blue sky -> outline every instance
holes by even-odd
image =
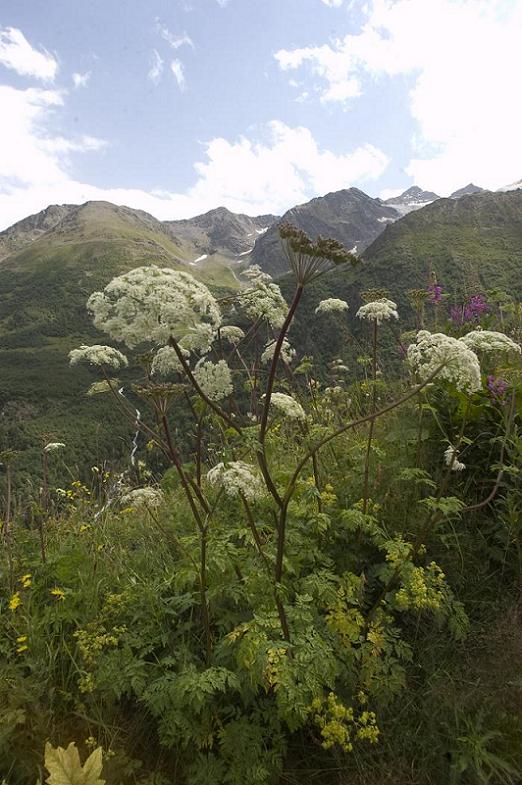
[[[0,101],[3,116],[0,132],[0,229],[50,203],[79,202],[98,197],[144,209],[161,218],[185,217],[222,204],[247,213],[277,212],[330,190],[356,186],[375,196],[387,196],[416,183],[444,195],[472,180],[485,187],[499,187],[522,177],[521,137],[522,111],[516,99],[521,62],[522,0],[147,0],[88,0],[3,0],[0,10]]]

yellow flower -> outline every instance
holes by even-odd
[[[22,601],[19,592],[15,592],[12,596],[9,602],[9,606],[10,610],[14,612],[21,605]]]
[[[51,590],[50,591],[51,595],[55,596],[57,600],[59,600],[63,601],[65,598],[65,593],[62,588],[56,587]]]
[[[28,650],[28,646],[24,644],[19,646],[18,646],[16,650],[17,654],[20,654]]]
[[[24,643],[28,640],[27,635],[23,635],[16,638],[16,642],[20,644]]]
[[[31,586],[32,582],[32,574],[28,573],[28,574],[23,575],[19,580],[23,588],[28,588]]]
[[[91,529],[91,526],[88,524],[82,524],[81,526],[80,524],[79,531],[81,533],[83,533]]]

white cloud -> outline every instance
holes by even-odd
[[[381,190],[378,197],[384,201],[388,199],[396,197],[400,195],[404,192],[405,188],[386,188]]]
[[[306,47],[293,50],[281,50],[274,54],[282,70],[296,70],[306,63],[310,64],[313,74],[318,76],[326,82],[326,86],[321,92],[321,100],[325,102],[336,101],[344,101],[350,98],[355,98],[361,94],[361,86],[359,77],[350,75],[348,70],[344,52],[337,51],[329,45],[317,47]]]
[[[330,7],[339,7],[343,4],[343,0],[322,0],[322,2],[326,5]]]
[[[320,93],[322,101],[345,101],[360,94],[382,76],[408,78],[413,82],[408,109],[419,128],[413,143],[413,156],[407,168],[408,173],[419,186],[445,194],[472,180],[486,188],[494,188],[519,177],[522,170],[522,103],[519,99],[520,45],[522,38],[522,0],[372,0],[360,32],[324,45],[277,52],[275,56],[283,70],[291,70],[307,66],[320,81]]]
[[[180,89],[183,90],[185,89],[186,83],[184,71],[184,67],[181,61],[177,59],[171,61],[170,67]]]
[[[151,63],[150,68],[148,72],[148,77],[154,84],[158,84],[161,79],[164,67],[164,62],[162,58],[155,48],[152,53],[151,59]]]
[[[387,165],[387,158],[381,151],[367,144],[345,154],[336,154],[320,147],[308,129],[302,127],[292,128],[279,121],[273,121],[264,128],[260,138],[240,137],[236,142],[217,137],[206,143],[201,161],[195,164],[195,182],[185,193],[115,188],[99,188],[76,180],[72,172],[71,155],[103,149],[104,141],[88,136],[70,139],[49,134],[49,117],[63,105],[63,97],[59,92],[38,89],[20,90],[0,86],[0,104],[6,108],[6,121],[0,127],[0,229],[53,203],[80,203],[90,200],[105,200],[146,210],[161,219],[188,217],[223,204],[234,211],[255,214],[281,212],[318,194],[347,187],[359,182],[379,177]]]
[[[222,138],[212,140],[207,146],[206,151],[208,160],[195,166],[199,179],[195,186],[189,191],[189,195],[197,200],[207,198],[209,203],[215,205],[224,203],[238,211],[263,212],[280,211],[322,193],[349,187],[356,182],[374,179],[380,176],[388,164],[388,159],[381,151],[369,145],[365,145],[347,154],[337,155],[330,151],[321,149],[308,129],[302,127],[292,128],[279,121],[273,121],[267,125],[267,141],[252,141],[244,136],[232,143]]]
[[[63,98],[61,93],[55,90],[45,90],[38,88],[19,90],[5,85],[0,87],[0,103],[4,112],[3,121],[0,125],[0,193],[8,197],[12,191],[48,187],[51,193],[53,187],[66,183],[68,179],[67,170],[69,163],[69,153],[76,152],[98,151],[107,145],[103,140],[86,135],[71,139],[50,135],[47,130],[48,122],[54,111],[63,105]],[[3,208],[9,211],[9,201],[3,198]]]
[[[175,34],[170,31],[167,26],[163,24],[158,19],[156,22],[156,29],[163,39],[175,50],[186,44],[194,49],[194,44],[189,35],[185,31],[181,34]]]
[[[58,63],[54,56],[45,50],[39,51],[31,46],[21,31],[16,28],[9,27],[0,29],[0,63],[23,76],[32,76],[44,81],[54,81],[58,68]]]
[[[91,75],[91,71],[83,73],[76,72],[72,74],[73,84],[76,89],[86,87],[90,79]]]
[[[189,46],[194,49],[194,44],[188,33],[176,34],[172,33],[166,25],[156,18],[156,29],[160,36],[168,43],[170,47],[176,51],[183,46]],[[148,76],[156,85],[160,80],[163,72],[163,61],[157,50],[154,50],[152,64]],[[184,90],[186,86],[186,82],[184,70],[184,66],[181,60],[174,58],[170,64],[170,68],[175,78],[180,89]]]

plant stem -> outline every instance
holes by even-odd
[[[200,589],[201,603],[202,619],[205,635],[205,657],[206,665],[209,666],[212,652],[212,643],[210,623],[209,610],[207,600],[207,569],[206,565],[207,543],[207,526],[201,531],[200,542]]]
[[[234,429],[237,433],[241,433],[241,429],[227,413],[204,393],[194,376],[176,340],[171,336],[169,339],[169,345],[174,349],[179,360],[187,377],[198,394],[217,415],[226,422],[228,426]]]
[[[303,286],[299,285],[296,290],[289,310],[277,339],[272,360],[265,392],[265,401],[261,420],[260,435],[259,440],[263,448],[266,436],[271,399],[279,357],[283,343],[300,301],[304,290]]]
[[[339,436],[373,419],[375,419],[395,409],[415,396],[431,382],[443,368],[445,364],[443,363],[436,368],[426,379],[425,381],[418,385],[405,395],[379,410],[374,413],[353,421],[341,427],[332,433],[326,436],[309,449],[304,457],[300,460],[288,485],[286,493],[283,500],[283,504],[288,504],[294,492],[296,483],[302,470],[308,461],[323,447],[328,444]]]
[[[363,493],[363,513],[366,514],[368,505],[369,475],[370,458],[371,452],[373,435],[375,424],[375,419],[371,419],[369,427],[367,447],[365,459]],[[377,392],[376,388],[377,372],[377,349],[378,327],[377,320],[374,319],[373,330],[372,374],[372,394],[371,411],[374,412],[376,408],[376,402]]]
[[[303,293],[303,286],[299,285],[296,290],[290,307],[280,332],[275,346],[269,373],[264,399],[264,405],[261,420],[259,440],[259,448],[257,451],[258,462],[267,487],[280,509],[283,510],[283,502],[270,474],[265,452],[265,443],[267,431],[270,406],[275,379],[278,361],[283,343]]]
[[[11,510],[12,488],[12,472],[11,461],[6,461],[6,495],[5,518],[3,531],[6,547],[9,572],[9,576],[11,591],[14,589],[14,570],[11,545]]]

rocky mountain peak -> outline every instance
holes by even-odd
[[[451,194],[449,198],[456,199],[460,198],[464,196],[472,195],[485,192],[485,189],[479,187],[472,183],[469,184],[455,191]]]

